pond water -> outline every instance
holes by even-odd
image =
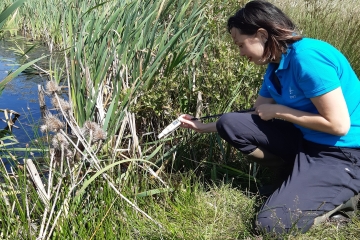
[[[33,126],[39,125],[41,115],[38,97],[38,85],[45,85],[48,77],[32,74],[20,74],[20,75],[7,84],[0,96],[0,109],[7,109],[15,111],[20,114],[20,116],[15,124],[19,129],[13,127],[13,134],[20,143],[13,146],[16,147],[25,147],[27,143],[31,146],[30,142],[36,135],[39,136],[40,134],[34,132]],[[24,59],[16,53],[17,45],[24,49],[29,49],[34,43],[29,43],[20,38],[14,38],[12,39],[8,39],[0,40],[0,82],[12,71],[16,70],[24,61]],[[46,47],[38,45],[29,52],[31,55],[31,60],[39,57],[46,53]],[[0,120],[0,129],[3,129],[8,125],[4,122]],[[5,121],[5,117],[4,113],[0,112],[0,119]],[[49,100],[46,99],[46,105],[50,106]]]

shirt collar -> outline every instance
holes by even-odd
[[[287,50],[284,54],[283,52],[279,65],[278,69],[280,70],[288,68],[290,62],[291,56],[290,58],[292,51],[293,53],[293,45],[289,45],[291,46],[288,46]]]

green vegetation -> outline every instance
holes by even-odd
[[[269,175],[266,170],[241,162],[242,156],[215,134],[201,135],[181,130],[164,140],[158,141],[155,136],[180,113],[191,113],[198,116],[218,113],[250,107],[259,88],[264,68],[256,67],[241,59],[225,28],[227,17],[247,1],[231,0],[196,0],[132,0],[116,1],[28,0],[11,17],[4,26],[6,36],[20,33],[33,40],[41,41],[48,46],[51,55],[47,69],[49,80],[46,90],[56,111],[48,111],[41,129],[43,136],[35,141],[33,147],[44,149],[42,159],[35,159],[30,153],[24,164],[20,164],[10,173],[1,166],[0,233],[1,239],[250,239],[255,238],[272,239],[266,235],[259,236],[251,228],[257,206],[262,202],[255,194],[258,186],[267,181]],[[355,51],[359,46],[359,8],[354,0],[339,1],[305,0],[273,0],[297,22],[304,35],[329,41],[343,51],[360,76],[359,52]],[[359,237],[359,221],[355,217],[347,226],[341,227],[328,223],[312,228],[309,233],[285,237],[291,239],[346,239]],[[2,0],[0,9],[10,6],[13,0]],[[68,89],[68,100],[61,97],[60,93]],[[6,156],[16,162],[16,156],[7,151]]]

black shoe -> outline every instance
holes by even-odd
[[[314,219],[314,225],[321,224],[319,223],[326,222],[336,223],[339,225],[344,225],[350,221],[351,217],[355,216],[357,210],[357,206],[359,199],[360,194],[359,194],[352,197],[346,202],[338,206],[333,210],[328,212],[323,215],[319,216]]]
[[[359,195],[355,195],[354,197],[350,198],[347,202],[343,204],[341,208],[340,208],[334,213],[329,217],[330,222],[334,222],[342,224],[342,223],[346,223],[350,221],[351,217],[355,215],[357,210],[357,207],[359,199]]]
[[[339,212],[334,213],[331,217],[330,215],[329,219],[330,221],[341,222],[346,221],[346,222],[350,220],[350,217],[345,213]]]
[[[348,215],[349,214],[342,212],[335,212],[334,214],[329,217],[329,222],[334,223],[336,223],[338,225],[345,225],[350,222],[350,217],[349,215],[353,214],[351,213]]]

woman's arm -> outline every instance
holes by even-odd
[[[257,107],[263,104],[274,104],[275,102],[273,98],[266,98],[259,95],[256,100],[254,106],[255,107]]]
[[[189,128],[195,131],[200,133],[204,133],[217,132],[216,126],[216,122],[213,122],[205,124],[199,121],[195,120],[190,120],[194,117],[193,116],[185,114],[180,116],[179,120],[182,122],[181,127],[185,128]],[[271,98],[267,98],[259,96],[258,97],[255,102],[254,107],[260,106],[262,104],[272,104],[276,102]],[[254,113],[256,112],[251,112]]]
[[[259,105],[256,109],[256,111],[263,120],[269,120],[275,118],[280,118],[298,125],[314,130],[340,136],[346,135],[350,128],[350,118],[345,100],[341,89],[340,87],[323,95],[311,99],[311,100],[320,114],[314,114],[290,108],[283,105],[273,104],[265,104]]]
[[[216,122],[213,122],[205,124],[200,121],[196,120],[190,120],[194,117],[193,116],[186,114],[184,114],[180,116],[179,119],[181,123],[180,127],[192,129],[193,130],[200,133],[204,133],[217,132],[216,126]]]

